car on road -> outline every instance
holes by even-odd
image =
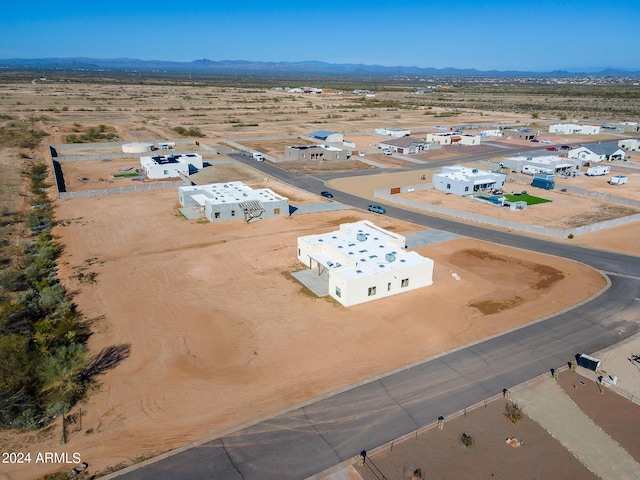
[[[320,192],[320,195],[327,198],[332,198],[334,197],[332,193],[329,191],[324,191]]]
[[[382,214],[386,213],[386,210],[382,207],[380,205],[372,204],[374,205],[370,205],[367,207],[368,211],[375,213]]]
[[[542,143],[549,144],[553,143],[549,140],[547,139],[543,139],[539,141]]]
[[[563,145],[559,148],[562,150],[571,150],[572,148],[571,146],[567,145]]]
[[[547,147],[546,150],[549,151],[558,151],[558,148],[553,146],[549,147]]]

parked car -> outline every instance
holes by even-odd
[[[552,147],[547,147],[546,150],[549,151],[558,151],[558,148],[556,147],[550,146]]]
[[[329,191],[323,191],[319,194],[322,196],[328,198],[332,198],[334,197],[332,193]]]
[[[535,139],[531,139],[530,142],[537,143],[539,143],[539,140]]]
[[[370,205],[366,208],[371,212],[378,213],[378,214],[382,214],[386,213],[386,210],[382,207],[379,205],[377,205],[373,204],[375,205]]]
[[[383,154],[386,155],[392,155],[393,152],[391,150],[387,149],[385,149],[384,151],[383,149]]]
[[[542,143],[549,144],[553,143],[549,140],[547,139],[543,139],[539,141]]]
[[[562,150],[571,150],[572,148],[571,146],[567,145],[563,145],[559,148]]]

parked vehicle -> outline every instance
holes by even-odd
[[[385,214],[386,212],[386,210],[382,207],[379,205],[377,205],[373,204],[375,205],[370,205],[366,208],[371,212],[381,214]]]
[[[535,143],[539,143],[539,140],[535,139],[531,139],[530,142]]]
[[[328,198],[332,198],[334,197],[332,193],[329,191],[323,191],[319,194],[322,196]]]
[[[543,139],[539,141],[542,143],[549,144],[553,143],[549,140],[547,139]]]
[[[607,175],[610,171],[610,166],[596,166],[588,168],[585,174],[588,176],[600,176]]]
[[[550,146],[552,147],[547,147],[546,150],[549,151],[558,151],[558,148],[556,147]]]
[[[609,183],[612,185],[619,185],[626,184],[628,180],[628,176],[619,175],[618,176],[614,176],[610,179]]]
[[[571,150],[572,148],[571,146],[567,145],[563,145],[559,148],[562,150]]]
[[[391,150],[387,149],[385,149],[384,151],[383,149],[383,154],[386,155],[392,155],[393,152]]]

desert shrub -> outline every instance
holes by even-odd
[[[524,414],[521,407],[512,401],[508,401],[505,406],[505,415],[512,423],[516,424],[522,419]]]

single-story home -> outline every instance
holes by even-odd
[[[628,151],[636,151],[640,150],[640,139],[628,138],[630,139],[626,139],[618,141],[618,145],[619,147]]]
[[[284,160],[290,161],[299,160],[303,160],[316,161],[325,160],[329,161],[346,160],[351,156],[351,152],[333,146],[325,145],[301,145],[297,146],[286,146]]]
[[[554,155],[547,155],[543,156],[533,157],[518,156],[505,158],[500,163],[501,168],[507,168],[513,171],[529,174],[544,173],[570,174],[579,172],[582,164],[581,160],[567,158]]]
[[[625,157],[625,151],[615,144],[611,143],[603,143],[601,144],[595,144],[579,147],[569,150],[568,155],[569,158],[574,158],[590,162],[597,162],[617,160],[623,160]]]
[[[445,133],[428,133],[426,139],[426,143],[433,143],[443,145],[465,145],[469,146],[476,145],[480,145],[481,141],[481,137],[478,135],[465,134],[460,132],[447,132]]]
[[[140,157],[141,166],[145,173],[149,179],[154,179],[175,178],[181,175],[188,176],[192,170],[198,170],[203,168],[203,161],[201,155],[194,153],[188,154],[178,154],[155,156],[144,156]]]
[[[406,250],[406,240],[404,236],[381,228],[369,221],[365,220],[341,225],[338,231],[297,237],[297,259],[311,270],[315,271],[320,279],[327,282],[329,295],[346,307],[384,298],[431,285],[433,281],[434,261],[415,252]]]
[[[529,141],[534,139],[538,136],[538,132],[527,128],[521,129],[505,129],[501,132],[503,132],[503,136],[512,139]]]
[[[567,124],[555,124],[549,126],[549,133],[566,134],[586,134],[591,135],[600,133],[600,126],[587,125]]]
[[[469,195],[475,192],[483,191],[500,190],[504,188],[505,183],[507,176],[502,173],[485,171],[474,168],[470,168],[459,165],[442,167],[441,173],[432,175],[432,181],[434,188],[447,193],[453,193],[459,195]]]
[[[390,136],[396,138],[410,135],[410,129],[394,128],[381,128],[375,130],[375,133],[379,135]]]
[[[399,138],[393,138],[379,143],[379,147],[382,149],[388,149],[400,154],[412,154],[420,152],[425,149],[425,141],[409,136],[404,136]]]
[[[267,188],[259,189],[254,189],[239,181],[232,182],[178,187],[179,201],[183,207],[193,207],[202,211],[211,222],[225,221],[237,219],[243,219],[247,222],[254,219],[261,219],[274,218],[289,215],[289,208],[288,199]]]
[[[329,143],[341,143],[344,139],[344,135],[340,133],[332,132],[324,130],[320,130],[310,133],[309,136],[313,139],[318,140]]]

